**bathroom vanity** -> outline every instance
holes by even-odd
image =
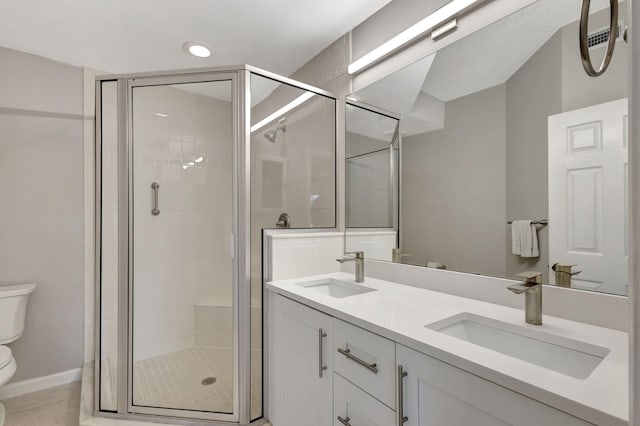
[[[521,310],[367,277],[363,284],[356,284],[351,273],[335,273],[267,283],[269,298],[271,381],[271,421],[278,426],[300,425],[416,425],[452,426],[457,425],[627,425],[628,407],[628,346],[626,333],[544,315],[542,326],[526,325]]]

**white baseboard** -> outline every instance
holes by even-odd
[[[81,380],[82,372],[81,368],[65,371],[47,376],[39,377],[18,382],[10,383],[0,387],[0,400],[6,399],[41,390]]]

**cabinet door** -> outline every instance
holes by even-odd
[[[392,426],[395,421],[395,415],[393,410],[367,393],[348,381],[337,373],[334,373],[334,407],[333,426]]]
[[[276,297],[274,309],[275,333],[273,342],[275,393],[275,407],[277,411],[273,417],[278,426],[332,426],[332,342],[331,317],[281,296]]]
[[[407,374],[403,381],[402,387],[404,415],[409,417],[403,426],[502,426],[506,425],[527,426],[552,425],[557,426],[584,426],[589,424],[579,419],[459,369],[400,345],[396,345],[396,354],[397,362]]]

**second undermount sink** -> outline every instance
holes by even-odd
[[[462,313],[425,326],[429,328],[448,335],[527,362],[579,379],[586,379],[609,353],[609,349],[587,343],[508,323],[468,313]]]
[[[320,280],[300,283],[301,286],[317,292],[337,298],[341,298],[370,292],[378,290],[360,284],[356,284],[346,281],[329,278]]]

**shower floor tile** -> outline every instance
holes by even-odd
[[[229,413],[233,411],[233,373],[232,352],[231,348],[207,347],[195,347],[189,349],[141,360],[134,363],[134,374],[133,391],[134,405],[151,407],[170,408],[199,411]],[[261,368],[252,368],[251,413],[260,413],[261,399]],[[261,351],[252,351],[252,365],[261,365]],[[215,377],[215,383],[203,386],[202,380],[209,377]]]

